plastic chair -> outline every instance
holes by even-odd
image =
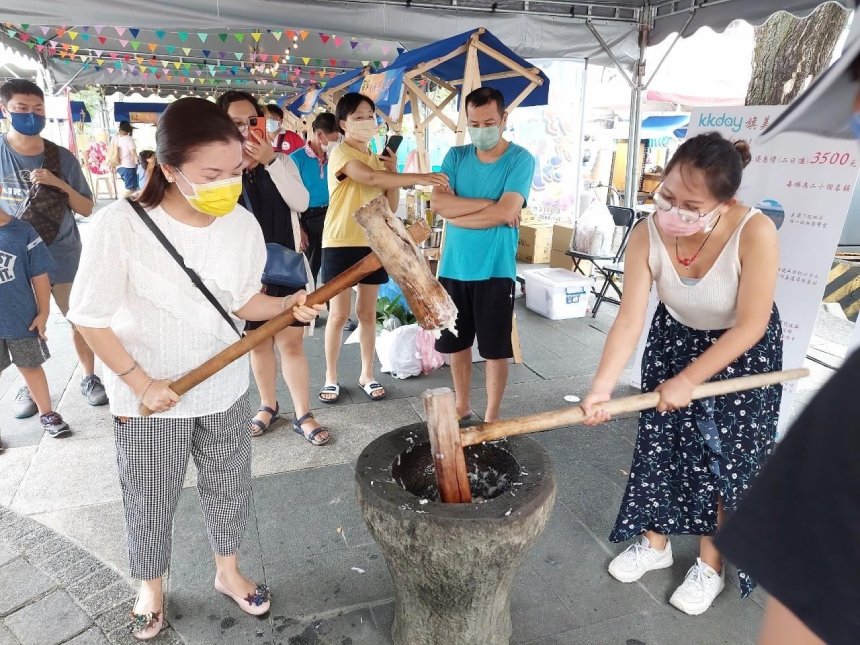
[[[618,305],[620,304],[621,290],[617,284],[623,276],[624,270],[623,259],[632,229],[637,220],[634,209],[611,205],[607,207],[613,218],[615,225],[624,229],[619,247],[616,253],[611,256],[601,256],[573,251],[565,253],[573,258],[573,270],[585,274],[580,265],[584,262],[590,262],[603,278],[603,283],[599,289],[593,288],[592,290],[596,297],[591,316],[595,317],[601,305],[605,301]],[[618,298],[608,295],[610,287],[616,292]]]

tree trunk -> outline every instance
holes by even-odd
[[[752,66],[752,74],[745,101],[745,105],[784,105],[789,103],[805,89],[813,79],[827,67],[831,59],[835,45],[847,22],[848,12],[836,3],[827,3],[805,18],[799,19],[787,13],[780,13],[771,17],[767,22],[755,28],[755,47]]]

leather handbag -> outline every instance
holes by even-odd
[[[52,244],[56,238],[63,220],[69,208],[68,194],[51,186],[33,184],[30,188],[27,195],[15,214],[16,217],[31,224],[47,246]],[[61,177],[59,151],[56,145],[45,139],[44,146],[44,166],[56,176]]]
[[[304,255],[275,243],[266,243],[267,257],[262,277],[262,283],[296,289],[304,287],[308,282],[307,272]]]

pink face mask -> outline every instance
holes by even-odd
[[[668,211],[656,210],[654,214],[656,226],[666,235],[672,237],[688,237],[701,232],[709,232],[712,227],[713,214],[709,214],[701,218],[694,222],[689,222],[682,220],[680,216],[674,211]]]

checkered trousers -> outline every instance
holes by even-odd
[[[216,555],[231,555],[238,551],[246,526],[251,496],[251,440],[249,427],[250,405],[246,393],[226,411],[197,418],[132,418],[114,417],[114,425],[119,476],[123,497],[128,539],[130,570],[132,577],[146,580],[162,577],[170,561],[172,524],[189,459],[192,455],[198,471],[197,487],[211,546]]]

